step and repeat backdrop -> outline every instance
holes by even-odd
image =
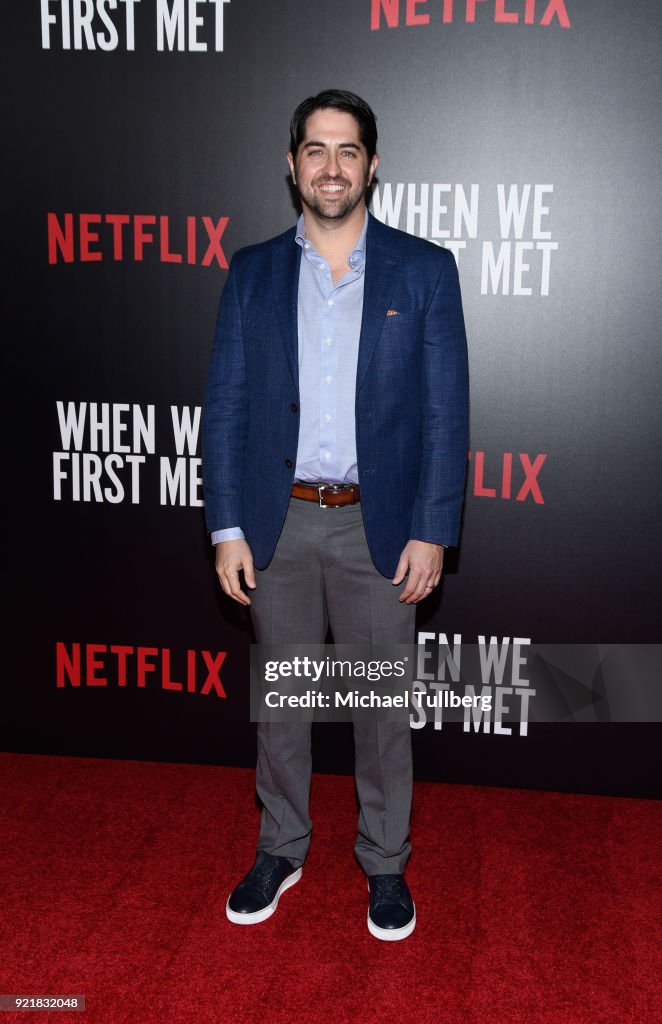
[[[492,696],[491,709],[452,721],[431,707],[411,717],[416,769],[421,779],[643,795],[654,792],[653,758],[661,736],[654,705],[660,602],[659,280],[659,37],[662,9],[655,0],[85,0],[32,0],[12,7],[5,70],[9,238],[5,481],[11,622],[5,660],[6,750],[239,765],[255,763],[255,727],[249,721],[250,620],[220,595],[203,518],[200,413],[218,299],[234,251],[287,229],[297,219],[285,162],[290,114],[301,98],[333,86],[365,96],[378,115],[380,167],[370,209],[380,220],[452,250],[459,265],[470,349],[471,431],[464,524],[460,549],[449,553],[443,587],[418,609],[420,690],[462,689],[439,652],[482,644],[481,683]],[[316,768],[352,771],[351,727],[345,725],[316,725]],[[527,666],[526,653],[557,644],[555,654]]]

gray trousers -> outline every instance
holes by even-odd
[[[252,617],[257,643],[323,644],[329,625],[336,644],[413,644],[415,628],[415,606],[398,602],[402,586],[396,587],[376,570],[368,552],[360,505],[321,509],[316,503],[292,498],[274,557],[267,568],[256,572],[256,589],[250,593]],[[410,853],[409,830],[412,789],[411,733],[408,722],[378,722],[362,720],[354,722],[355,776],[360,808],[355,854],[366,874],[402,873]],[[289,858],[295,867],[302,865],[309,848],[312,823],[308,813],[311,772],[311,723],[262,722],[258,724],[257,792],[262,804],[258,850]]]

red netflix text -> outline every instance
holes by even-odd
[[[189,649],[184,652],[175,652],[168,648],[137,646],[56,642],[56,684],[58,688],[70,687],[120,687],[155,688],[183,693],[206,695],[213,694],[220,698],[228,698],[219,673],[227,655],[227,651],[215,652]]]
[[[538,477],[547,457],[547,453],[538,453],[534,458],[526,453],[518,453],[504,452],[497,455],[488,455],[483,451],[468,452],[468,457],[470,461],[469,492],[477,497],[498,498],[523,502],[528,499],[540,505],[545,504]]]
[[[565,0],[371,0],[371,30],[378,30],[384,27],[395,28],[402,26],[425,26],[440,22],[446,24],[457,22],[472,23],[489,20],[499,24],[518,24],[548,26],[554,23],[566,29],[571,27]]]
[[[228,262],[220,242],[230,220],[227,216],[218,218],[189,216],[174,221],[167,215],[107,213],[66,213],[59,215],[53,212],[47,212],[48,263],[100,262],[105,259],[142,261],[146,250],[152,249],[156,258],[164,263],[210,265],[214,263],[223,269],[228,269]]]

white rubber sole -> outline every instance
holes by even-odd
[[[375,937],[383,941],[398,941],[406,938],[414,931],[416,924],[415,904],[414,907],[414,915],[411,921],[405,926],[399,929],[384,929],[377,926],[372,922],[368,911],[367,924],[369,932]]]
[[[280,897],[286,890],[298,882],[302,876],[302,868],[300,867],[287,877],[280,886],[272,902],[266,907],[251,914],[239,913],[231,910],[229,906],[230,896],[226,904],[226,916],[232,923],[242,925],[251,925],[258,924],[266,920],[273,915],[277,908]]]

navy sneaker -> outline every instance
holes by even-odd
[[[226,916],[232,923],[246,925],[258,924],[269,918],[276,910],[281,894],[287,889],[298,882],[302,874],[302,869],[293,867],[289,859],[259,851],[252,869],[232,892],[226,904]]]
[[[378,939],[388,941],[396,941],[404,939],[413,932],[416,922],[415,906],[403,874],[382,874],[368,877],[370,900],[367,922],[370,933]]]

